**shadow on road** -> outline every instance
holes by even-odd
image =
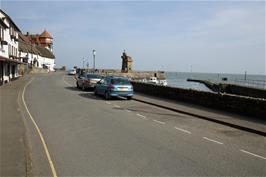
[[[73,86],[74,87],[69,86],[64,88],[70,90],[75,91],[83,91],[83,90]],[[84,92],[93,92],[93,89],[87,89],[89,90],[84,90]]]
[[[81,90],[75,87],[71,87],[69,86],[64,88],[72,91],[81,91]]]
[[[86,98],[88,98],[98,100],[105,100],[104,96],[102,95],[95,95],[93,91],[90,91],[85,93],[81,93],[78,95]],[[120,101],[129,101],[125,98],[121,97],[113,97],[110,99],[105,101],[109,101],[110,102],[119,100]]]
[[[93,94],[95,93],[91,92],[86,92],[88,93],[83,93],[77,94],[80,96],[86,98],[97,100],[103,100],[103,97],[97,96]]]

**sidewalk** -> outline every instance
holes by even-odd
[[[252,117],[247,117],[232,113],[228,113],[228,112],[211,109],[204,107],[187,103],[180,102],[172,100],[160,98],[143,94],[138,93],[134,95],[134,100],[150,104],[164,108],[174,111],[186,114],[193,116],[210,121],[218,123],[239,129],[246,131],[264,136],[266,136],[266,122]]]
[[[13,81],[7,84],[0,87],[0,115],[1,113],[0,120],[0,125],[1,147],[0,152],[1,150],[0,163],[0,176],[27,176],[27,161],[25,133],[25,129],[18,103],[18,98],[20,89],[22,89],[24,85],[27,81],[28,76],[26,76],[19,79],[20,80]]]

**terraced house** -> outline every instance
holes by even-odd
[[[29,68],[39,68],[46,69],[49,71],[54,71],[55,63],[55,57],[53,53],[52,54],[52,49],[53,43],[51,35],[45,30],[44,31],[41,35],[37,34],[30,34],[28,33],[24,35],[21,33],[19,33],[19,46],[20,56],[23,60],[25,62],[28,64]]]
[[[28,34],[23,35],[21,31],[14,22],[4,11],[0,9],[0,71],[0,85],[7,83],[14,79],[15,79],[24,74],[24,73],[33,69],[42,69],[48,72],[50,71],[54,71],[55,63],[55,57],[53,53],[53,39],[49,33],[45,30],[40,34]]]
[[[20,57],[19,59],[18,42],[18,33],[21,32],[20,30],[10,17],[4,12],[0,9],[0,42],[1,40],[0,47],[0,84],[6,83],[11,81],[11,80],[16,78],[19,77],[19,64],[23,64]]]

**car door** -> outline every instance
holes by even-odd
[[[102,94],[102,87],[104,80],[105,79],[103,79],[99,81],[96,86],[97,92],[98,94]]]
[[[85,76],[84,75],[80,75],[78,81],[79,87],[82,87],[84,82],[84,78]]]
[[[107,85],[108,79],[104,78],[106,79],[103,79],[102,83],[100,85],[100,94],[104,94],[106,89],[107,89]]]

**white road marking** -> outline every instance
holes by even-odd
[[[174,128],[176,129],[183,132],[190,134],[191,134],[191,132],[187,130],[176,127]]]
[[[110,105],[111,103],[107,101],[105,103]]]
[[[120,108],[122,107],[118,105],[114,105],[115,106],[113,107]]]
[[[131,112],[133,111],[126,109],[126,111],[130,113]]]
[[[74,86],[65,81],[65,76],[63,76],[63,80],[65,84],[69,86]]]
[[[33,79],[31,80],[24,86],[22,94],[22,100],[25,108],[32,122],[35,127],[35,128],[37,131],[41,140],[43,147],[49,163],[53,176],[53,177],[57,177],[57,174],[55,169],[54,164],[51,158],[47,145],[39,128],[37,124],[31,114],[28,108],[24,98],[25,92],[25,91],[27,87],[32,81]]]
[[[266,160],[266,157],[261,156],[250,152],[246,151],[242,149],[240,151],[247,154],[260,158]]]
[[[147,119],[146,116],[139,114],[135,114],[145,120]]]
[[[154,119],[153,121],[158,123],[161,124],[165,124],[165,122],[162,122]]]
[[[222,145],[223,143],[209,138],[205,137],[203,137],[203,139],[213,142],[217,143],[218,144]]]

